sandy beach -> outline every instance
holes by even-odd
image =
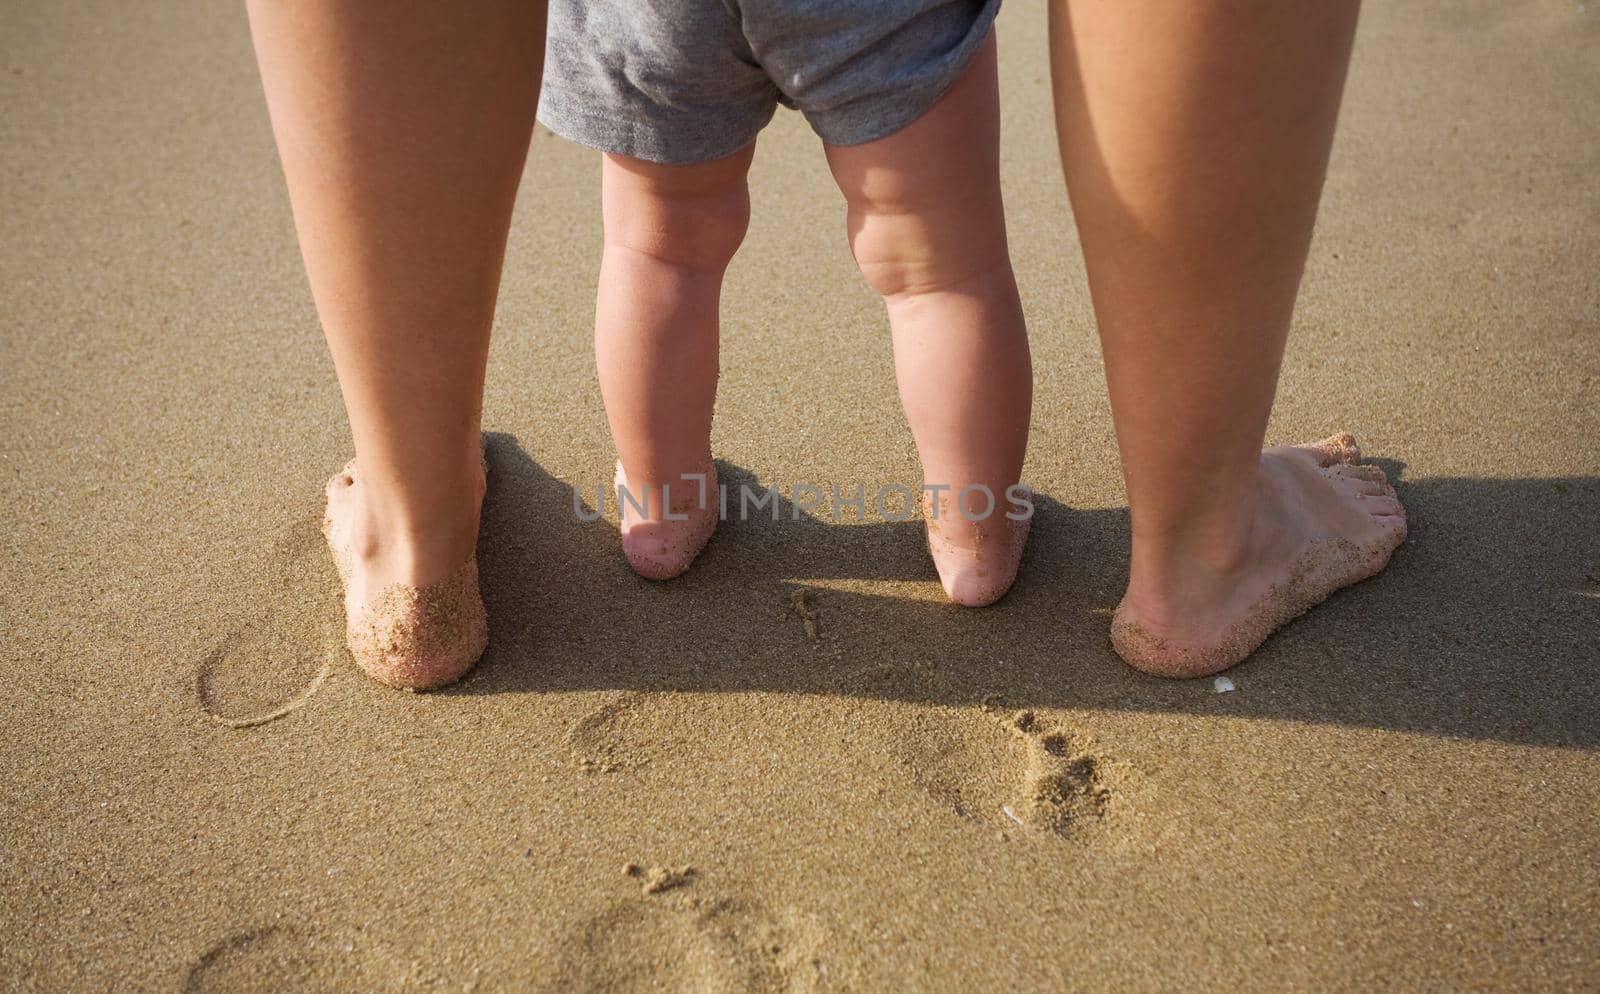
[[[361,676],[343,649],[338,582],[319,532],[323,481],[351,455],[340,397],[306,284],[241,5],[186,0],[147,7],[25,1],[0,13],[4,361],[0,365],[0,991],[509,991],[860,992],[1600,990],[1600,6],[1564,0],[1368,4],[1268,440],[1289,443],[1351,430],[1409,507],[1411,536],[1383,575],[1336,595],[1228,674],[1232,686],[1149,678],[1124,667],[1107,644],[1107,624],[1127,577],[1128,518],[1088,293],[1055,148],[1041,3],[1012,0],[1000,21],[1006,200],[1038,380],[1027,472],[1039,509],[1016,588],[994,608],[966,611],[945,602],[916,523],[795,512],[792,486],[917,484],[919,465],[894,392],[886,319],[846,248],[843,206],[805,121],[784,111],[761,139],[752,178],[754,224],[727,280],[715,449],[725,481],[780,489],[782,518],[726,522],[690,573],[665,585],[635,578],[618,549],[615,514],[585,522],[572,500],[610,481],[614,456],[594,375],[590,324],[600,240],[597,155],[538,130],[517,207],[489,368],[485,416],[491,472],[479,552],[492,641],[473,675],[439,694],[395,693]]]

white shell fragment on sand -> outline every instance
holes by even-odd
[[[1225,676],[1216,676],[1213,681],[1213,688],[1215,692],[1220,694],[1232,692],[1236,689],[1235,685],[1231,679]]]
[[[1001,810],[1008,818],[1019,825],[1024,825],[1022,819],[1018,816],[1010,805],[1004,805]]]

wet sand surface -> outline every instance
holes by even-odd
[[[0,989],[22,991],[550,990],[815,991],[1595,989],[1600,972],[1600,321],[1600,8],[1561,0],[1368,5],[1270,440],[1301,441],[1348,429],[1398,483],[1412,532],[1385,574],[1336,595],[1228,674],[1235,689],[1142,677],[1113,656],[1106,629],[1126,576],[1127,517],[1083,273],[1054,150],[1040,4],[1013,2],[1001,24],[1007,201],[1039,383],[1027,476],[1039,510],[1015,589],[994,608],[967,612],[945,603],[916,522],[762,519],[724,525],[690,573],[666,585],[635,578],[621,556],[614,520],[575,517],[570,490],[608,485],[614,463],[591,363],[590,320],[599,235],[597,158],[541,131],[520,198],[489,372],[490,485],[479,557],[492,635],[473,675],[441,694],[398,694],[362,676],[343,652],[338,583],[319,532],[323,481],[351,454],[335,382],[314,320],[240,7],[189,0],[152,10],[26,2],[0,14],[4,361],[0,368],[0,728]],[[754,226],[728,280],[716,451],[725,483],[872,487],[919,478],[894,392],[884,315],[853,267],[821,150],[797,116],[783,113],[762,139],[753,176]]]

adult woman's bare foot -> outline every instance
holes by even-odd
[[[487,646],[487,620],[479,588],[475,554],[471,550],[476,527],[432,544],[384,542],[369,512],[360,475],[354,460],[329,480],[323,529],[344,587],[347,624],[347,646],[356,663],[371,677],[389,686],[409,690],[433,689],[459,680],[475,665]],[[484,479],[479,478],[478,495],[481,504]],[[468,545],[464,561],[459,546]]]
[[[634,488],[630,486],[621,463],[617,463],[614,482],[618,494],[621,543],[629,565],[639,576],[654,580],[672,579],[684,573],[707,544],[717,525],[720,505],[717,474],[713,462],[706,460],[703,480],[695,476],[668,483],[665,488],[667,500],[663,501],[661,488]]]
[[[930,513],[928,502],[923,502],[928,547],[944,589],[954,603],[967,607],[984,607],[996,602],[1008,592],[1015,579],[1031,525],[1031,517],[1018,520],[1008,517],[1006,512],[1014,509],[1002,500],[989,515],[975,522],[962,516],[952,500],[942,500],[937,519]]]
[[[1380,573],[1406,535],[1405,511],[1381,469],[1359,464],[1360,453],[1352,435],[1338,435],[1313,444],[1267,448],[1260,458],[1256,509],[1240,542],[1212,556],[1200,550],[1174,550],[1171,556],[1150,558],[1159,565],[1134,569],[1126,596],[1116,610],[1111,627],[1112,647],[1133,667],[1154,675],[1182,678],[1214,674],[1243,660],[1279,628],[1344,587]]]

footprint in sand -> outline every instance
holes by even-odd
[[[199,955],[188,971],[183,991],[187,994],[247,994],[258,991],[279,994],[316,991],[393,989],[406,978],[406,968],[357,932],[329,932],[293,924],[275,924],[234,932],[215,942]]]
[[[626,693],[590,712],[573,724],[567,735],[567,743],[570,754],[583,771],[593,773],[613,773],[647,764],[649,758],[632,747],[636,735],[647,732],[648,717],[642,713],[648,706],[649,695],[641,693]]]
[[[667,692],[627,692],[617,694],[575,722],[567,732],[566,743],[574,762],[586,773],[612,774],[657,764],[669,766],[693,763],[699,758],[726,755],[743,717],[736,702],[696,695]]]
[[[573,994],[618,991],[657,991],[687,994],[796,994],[829,990],[829,967],[821,953],[823,930],[818,923],[798,915],[775,915],[758,902],[737,898],[705,899],[681,887],[625,900],[579,923],[558,946],[560,952],[549,977],[538,989]]]
[[[1014,803],[1002,806],[1002,814],[1013,822],[1073,840],[1086,840],[1090,834],[1103,827],[1115,794],[1112,779],[1126,779],[1112,772],[1111,765],[1093,753],[1089,744],[1042,721],[1033,711],[1018,711],[1001,724],[1023,751],[1020,775],[1021,787]]]
[[[225,592],[237,600],[236,612],[249,620],[225,636],[201,662],[195,675],[195,691],[200,708],[215,722],[233,728],[250,728],[284,717],[305,704],[344,658],[342,606],[338,584],[315,520],[295,527],[275,548],[262,575],[243,579]]]
[[[1089,739],[1071,733],[1033,711],[1000,712],[986,703],[981,713],[935,704],[920,709],[907,719],[909,725],[895,728],[889,750],[911,779],[933,800],[964,818],[1009,832],[1028,830],[1080,844],[1105,845],[1127,840],[1129,813],[1143,780],[1129,764],[1107,759]],[[926,668],[883,666],[862,671],[846,683],[899,699],[954,699],[948,689],[941,691],[942,675]]]

